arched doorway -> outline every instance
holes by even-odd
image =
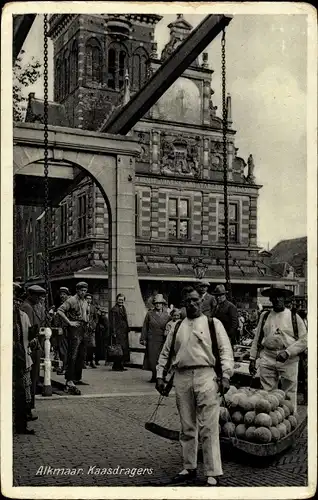
[[[134,166],[135,157],[139,154],[139,145],[130,138],[57,127],[49,127],[49,182],[53,193],[60,190],[57,194],[61,196],[83,177],[87,176],[95,181],[107,204],[109,224],[108,239],[109,243],[108,254],[108,272],[109,306],[113,305],[117,293],[124,293],[131,326],[140,326],[144,318],[145,308],[140,291],[137,273],[135,245],[135,225],[134,207],[135,203]],[[35,187],[37,200],[41,202],[41,187],[43,183],[43,125],[20,124],[14,128],[14,174],[18,188],[17,192],[28,194],[32,197],[30,186]]]

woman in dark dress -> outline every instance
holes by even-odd
[[[112,340],[114,344],[120,344],[122,348],[123,352],[123,357],[113,362],[112,371],[125,371],[124,364],[130,362],[129,343],[129,337],[128,339],[129,328],[127,314],[126,310],[124,305],[125,299],[124,295],[119,294],[116,299],[116,305],[111,309],[109,317],[109,321],[110,333]]]
[[[144,322],[140,339],[140,343],[146,346],[146,350],[144,359],[143,368],[152,372],[152,377],[150,381],[152,383],[156,382],[156,365],[165,340],[165,329],[166,325],[171,318],[168,312],[164,308],[166,302],[162,294],[157,294],[153,300],[154,309],[149,311],[146,315]]]

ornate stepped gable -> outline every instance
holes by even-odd
[[[169,24],[168,27],[170,30],[170,38],[168,42],[165,46],[162,52],[161,57],[162,62],[167,59],[182,42],[189,34],[192,29],[192,25],[184,19],[182,14],[177,14],[177,20]],[[197,58],[192,64],[192,66],[198,66]]]

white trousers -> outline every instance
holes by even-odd
[[[260,373],[260,380],[263,390],[270,391],[278,388],[278,384],[280,380],[282,389],[286,394],[286,398],[292,401],[296,413],[297,409],[297,394],[298,372],[298,357],[294,360],[288,360],[284,363],[276,361],[275,357],[269,355],[263,351],[260,356],[260,363],[259,367]]]
[[[219,476],[223,474],[221,461],[219,437],[219,420],[220,398],[217,392],[218,390],[214,369],[210,367],[202,368],[189,369],[182,371],[176,371],[174,381],[177,406],[181,422],[180,442],[183,454],[183,465],[185,469],[197,469],[198,436],[202,445],[203,459],[204,467],[206,476]]]

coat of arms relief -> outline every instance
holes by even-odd
[[[160,172],[164,175],[184,175],[199,178],[201,175],[200,155],[201,145],[201,138],[185,137],[180,137],[169,135],[165,133],[161,133],[160,162]]]

